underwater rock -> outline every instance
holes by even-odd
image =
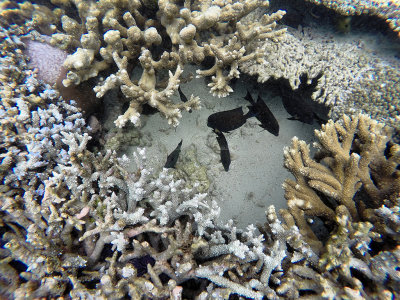
[[[29,57],[29,67],[37,70],[37,78],[50,85],[56,87],[65,101],[75,100],[78,107],[82,109],[87,114],[92,113],[98,106],[100,100],[96,98],[89,81],[80,85],[65,87],[61,82],[66,78],[67,72],[63,65],[68,54],[67,52],[49,44],[50,40],[50,37],[41,35],[42,41],[25,38],[23,41],[26,47],[24,52]]]

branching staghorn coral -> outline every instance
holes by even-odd
[[[0,107],[1,183],[0,190],[1,266],[0,295],[17,299],[62,296],[66,293],[72,297],[94,297],[101,298],[146,295],[150,298],[173,296],[177,299],[183,290],[174,283],[193,277],[190,273],[191,256],[185,255],[180,258],[181,248],[188,247],[189,254],[198,237],[193,236],[196,232],[201,235],[206,229],[212,227],[219,212],[215,203],[208,203],[203,193],[192,197],[193,189],[186,189],[183,181],[173,179],[166,169],[155,179],[152,170],[146,170],[143,163],[144,149],[136,155],[138,169],[135,174],[127,173],[125,166],[128,162],[127,158],[116,159],[115,153],[94,154],[87,149],[90,139],[82,115],[73,103],[69,104],[59,100],[57,92],[40,85],[33,72],[28,70],[18,42],[5,38],[1,61],[2,84],[0,91],[3,100]],[[160,260],[152,269],[137,264],[146,253]],[[168,271],[172,278],[169,284],[164,285],[159,278],[160,274]],[[132,262],[116,260],[118,254],[124,251]],[[166,253],[158,246],[169,244]],[[98,292],[93,287],[92,282],[98,283]],[[107,251],[113,251],[113,255],[107,259]],[[148,277],[143,279],[143,267]],[[8,38],[9,31],[1,31]],[[174,215],[168,214],[169,210],[175,211]],[[172,266],[167,263],[172,258]],[[107,260],[99,262],[100,257]],[[180,225],[179,218],[185,223]]]
[[[349,275],[352,269],[357,269],[374,282],[374,292],[396,295],[395,284],[398,279],[398,250],[387,249],[369,257],[369,245],[372,239],[379,241],[387,231],[386,238],[392,239],[400,213],[390,201],[370,211],[369,218],[391,215],[390,220],[382,222],[380,237],[370,221],[354,222],[345,205],[337,206],[335,216],[338,227],[332,231],[325,247],[314,250],[314,242],[304,237],[290,214],[284,211],[285,223],[280,222],[272,206],[267,212],[267,221],[264,226],[250,226],[244,231],[236,228],[232,222],[222,226],[217,224],[218,206],[207,201],[204,194],[193,194],[193,189],[184,189],[184,182],[174,179],[165,169],[157,175],[147,167],[145,151],[140,149],[135,155],[136,172],[126,172],[127,157],[118,158],[111,152],[95,155],[86,149],[89,135],[62,127],[65,131],[60,133],[61,150],[54,159],[57,164],[44,182],[44,193],[35,193],[33,188],[1,205],[3,241],[7,241],[1,252],[2,282],[11,282],[7,293],[18,299],[28,295],[32,297],[57,296],[109,298],[139,297],[143,295],[148,299],[181,299],[183,293],[191,293],[186,281],[200,282],[201,278],[208,281],[199,284],[199,291],[193,291],[198,299],[225,297],[234,294],[255,299],[283,297],[298,298],[300,294],[348,297],[367,296],[357,278]],[[27,268],[22,271],[14,268],[12,261],[22,263]],[[43,111],[40,115],[43,121],[54,116]],[[383,278],[381,271],[384,266],[387,277]],[[383,142],[386,138],[375,138]]]
[[[146,294],[150,298],[181,295],[182,289],[174,284],[174,280],[182,281],[190,271],[187,264],[191,256],[178,257],[182,247],[196,243],[190,240],[197,232],[201,236],[206,229],[212,227],[219,212],[215,203],[208,203],[203,193],[193,196],[193,189],[184,188],[185,184],[182,180],[175,181],[165,168],[158,178],[153,178],[154,172],[145,169],[141,159],[145,159],[143,150],[136,155],[138,169],[135,174],[128,173],[123,165],[129,162],[126,158],[117,159],[114,153],[94,154],[87,149],[90,139],[82,115],[73,103],[69,104],[59,100],[57,92],[41,86],[34,73],[27,68],[18,40],[9,38],[11,30],[4,30],[0,73],[2,77],[0,115],[1,178],[0,195],[1,263],[0,290],[1,296],[19,299],[26,297],[36,298],[50,296],[63,296],[67,291],[71,297],[102,297]],[[163,252],[159,245],[170,244],[167,252],[159,256],[161,266],[172,257],[172,267],[164,266],[161,271],[169,270],[173,280],[167,285],[160,284],[158,263],[153,271],[149,269],[149,278],[142,278],[143,268],[137,263],[146,252],[150,255]],[[115,263],[118,253],[132,249],[134,243],[136,253],[127,252],[134,263],[121,262]],[[99,258],[104,258],[111,249],[115,254],[99,264]],[[123,278],[131,278],[120,281],[117,294],[113,282]],[[94,290],[92,283],[98,281],[99,291]],[[177,218],[182,218],[185,224],[181,226]],[[167,214],[172,209],[175,215]],[[181,270],[181,277],[175,270]],[[148,268],[144,264],[145,274]]]
[[[251,60],[261,61],[261,52],[253,43],[258,40],[273,39],[276,43],[285,32],[285,29],[275,30],[276,22],[283,17],[284,11],[279,11],[270,15],[265,14],[256,22],[242,22],[241,19],[257,8],[269,6],[268,1],[200,1],[179,3],[173,0],[161,1],[155,5],[149,2],[131,1],[112,1],[108,0],[94,1],[71,0],[65,1],[51,1],[57,8],[53,9],[52,16],[58,17],[57,22],[49,19],[49,26],[53,29],[51,43],[71,53],[65,61],[64,66],[68,71],[67,76],[63,81],[64,86],[76,85],[102,74],[117,64],[118,70],[116,74],[107,74],[105,81],[101,80],[95,88],[98,97],[103,96],[109,89],[120,87],[130,105],[127,111],[116,120],[116,125],[122,127],[129,120],[138,126],[143,104],[147,103],[160,111],[172,125],[176,126],[183,110],[199,108],[198,98],[192,96],[190,101],[180,104],[173,104],[169,97],[175,93],[179,84],[179,77],[183,70],[185,64],[192,63],[201,64],[207,56],[215,59],[214,65],[209,70],[198,70],[198,76],[211,76],[212,81],[209,85],[213,94],[220,97],[228,95],[233,90],[229,85],[230,79],[239,77],[239,69],[244,62]],[[138,65],[138,59],[143,72],[138,83],[131,81],[131,70]],[[25,3],[9,6],[7,14],[23,14]],[[167,89],[163,89],[161,79],[163,70],[169,70],[169,80]],[[31,8],[23,19],[28,19],[32,14]],[[71,10],[79,17],[71,17]],[[54,32],[59,24],[62,29]]]
[[[276,38],[280,37],[287,29],[281,29],[277,31],[272,30],[276,27],[276,21],[281,19],[285,13],[284,11],[279,11],[270,15],[264,14],[261,18],[260,22],[237,22],[237,32],[231,37],[226,45],[221,37],[215,38],[204,44],[207,55],[215,57],[215,64],[209,70],[197,70],[198,76],[212,76],[212,81],[209,85],[214,96],[224,97],[234,90],[228,84],[231,79],[239,77],[239,69],[246,61],[253,61],[260,64],[265,62],[262,58],[263,53],[259,47],[253,47],[251,52],[244,46],[254,41],[270,39],[276,42]],[[228,75],[224,74],[224,69],[229,69]],[[249,45],[247,48],[251,49]]]
[[[396,285],[399,280],[398,273],[388,270],[387,281],[383,282],[371,260],[380,261],[381,254],[390,266],[398,264],[397,248],[398,236],[393,229],[397,227],[399,213],[398,208],[398,198],[400,193],[399,158],[399,145],[392,142],[390,129],[364,115],[359,115],[351,118],[346,116],[339,122],[330,121],[314,132],[319,141],[314,143],[318,151],[314,154],[315,159],[311,158],[309,146],[304,142],[294,138],[291,146],[284,149],[285,167],[294,174],[295,180],[287,179],[283,185],[289,209],[280,211],[287,222],[297,225],[305,240],[320,257],[319,262],[320,273],[328,272],[334,281],[340,280],[344,284],[345,290],[336,285],[330,286],[329,291],[324,287],[326,295],[341,295],[352,298],[365,297],[370,293],[375,296],[384,293],[393,297],[400,293]],[[320,220],[324,222],[322,227],[331,232],[326,241],[308,224]],[[373,281],[374,285],[369,292],[365,289],[365,277]],[[389,247],[388,253],[379,252],[384,244]],[[353,270],[357,270],[363,276],[354,276]],[[390,216],[390,220],[383,219],[382,214]],[[322,278],[318,277],[319,284],[323,284]],[[372,240],[376,244],[371,247]]]
[[[271,206],[266,213],[266,224],[239,230],[231,220],[225,225],[218,224],[219,206],[197,191],[198,183],[187,184],[164,169],[160,172],[147,167],[145,149],[136,149],[134,170],[128,171],[129,158],[118,158],[114,152],[94,153],[90,150],[90,132],[74,103],[67,104],[59,99],[56,91],[41,85],[32,71],[28,70],[17,39],[10,37],[10,31],[0,30],[3,37],[1,57],[0,153],[0,296],[14,299],[56,297],[110,299],[136,298],[153,299],[221,299],[234,295],[256,299],[271,298],[337,298],[356,299],[374,297],[398,298],[400,277],[398,269],[399,261],[399,146],[391,141],[389,133],[382,125],[364,116],[343,119],[342,124],[330,122],[317,134],[320,141],[316,158],[312,159],[306,147],[300,141],[285,153],[289,166],[299,182],[293,185],[298,199],[290,199],[292,209],[306,199],[325,206],[315,214],[326,221],[326,239],[315,233],[305,220],[312,216],[306,205],[282,212],[284,222],[280,220]]]
[[[176,291],[176,283],[193,277],[193,253],[196,249],[196,243],[204,244],[200,237],[207,228],[212,228],[219,213],[216,203],[209,203],[205,198],[206,194],[195,194],[193,190],[182,188],[185,184],[182,180],[175,181],[165,168],[157,178],[153,178],[154,172],[145,168],[145,150],[139,150],[135,157],[138,168],[136,174],[127,173],[124,165],[130,161],[125,157],[117,159],[114,153],[109,152],[104,155],[95,155],[86,149],[91,136],[64,128],[60,134],[61,150],[54,159],[57,163],[54,167],[52,175],[44,182],[44,191],[40,193],[32,188],[19,196],[11,198],[3,189],[1,200],[2,226],[2,240],[6,242],[2,254],[27,266],[19,275],[23,281],[17,277],[8,261],[3,261],[3,271],[2,280],[16,283],[8,287],[8,294],[16,298],[29,297],[62,296],[70,284],[74,286],[70,292],[71,297],[86,295],[103,298],[112,296],[118,298],[128,294],[133,297],[144,294],[153,299],[166,297]],[[143,266],[149,278],[142,278],[140,266],[128,262],[138,260],[147,255],[157,261],[153,267]],[[106,246],[115,254],[103,261]],[[171,275],[168,285],[161,284],[163,274]],[[87,286],[94,281],[98,281],[99,287],[97,291]],[[188,246],[187,255],[181,250]],[[179,218],[186,224],[180,226]],[[118,253],[126,254],[117,259]],[[18,177],[19,182],[23,182],[24,178]],[[23,174],[27,178],[33,175]],[[82,273],[77,269],[84,269]]]
[[[39,86],[32,73],[23,69],[23,65],[15,68],[3,63],[1,72],[14,72],[19,71],[18,78],[22,83],[17,85],[14,76],[8,77],[10,85],[15,87],[12,94],[8,94],[6,80],[0,92],[4,97],[0,106],[1,117],[0,121],[1,133],[0,139],[1,155],[1,176],[0,194],[2,245],[1,258],[2,262],[1,295],[19,298],[26,296],[22,283],[28,281],[29,289],[37,289],[39,281],[43,280],[42,290],[53,290],[56,295],[63,289],[63,285],[58,285],[59,276],[48,275],[53,272],[59,272],[59,266],[63,266],[68,274],[72,265],[84,266],[85,262],[76,254],[70,254],[61,255],[56,246],[58,241],[56,237],[59,231],[55,228],[47,232],[46,219],[42,219],[41,211],[38,201],[44,194],[44,182],[63,153],[62,146],[62,132],[73,131],[77,134],[83,134],[82,126],[84,121],[80,112],[75,106],[60,101],[57,105],[51,102],[58,98],[56,90],[45,90]],[[18,271],[12,266],[17,260],[21,267]],[[41,99],[32,102],[28,99]],[[51,205],[48,210],[55,209]],[[2,62],[7,59],[2,57]]]
[[[169,79],[167,85],[164,90],[158,91],[156,88],[156,81],[155,68],[160,69],[162,68],[169,69],[171,64],[174,64],[173,60],[170,60],[167,51],[157,62],[152,59],[149,51],[143,48],[142,54],[139,58],[143,71],[142,77],[136,85],[130,79],[127,70],[127,61],[126,57],[121,59],[114,51],[114,59],[119,69],[117,73],[107,78],[103,84],[94,88],[97,97],[102,97],[107,90],[114,86],[120,86],[126,97],[136,99],[136,101],[131,101],[128,110],[115,121],[116,127],[123,127],[129,119],[135,126],[140,126],[140,112],[143,104],[147,103],[156,108],[163,114],[170,124],[176,126],[179,122],[178,120],[181,116],[181,110],[199,109],[200,105],[199,98],[192,95],[189,101],[176,104],[166,101],[165,100],[176,92],[180,82],[179,78],[183,70],[178,66],[174,74],[169,70]]]
[[[42,5],[34,4],[30,1],[26,1],[22,3],[17,3],[14,1],[5,0],[0,3],[0,25],[6,27],[10,26],[11,24],[15,24],[22,25],[27,21],[31,20],[35,23],[35,27],[39,29],[43,34],[49,35],[55,32],[56,28],[55,24],[59,24],[59,19],[63,11],[59,9],[54,9],[53,11],[49,8]]]
[[[313,144],[318,148],[316,155],[318,161],[313,160],[310,156],[310,150],[307,144],[294,137],[292,147],[284,149],[285,159],[285,167],[290,170],[295,177],[296,181],[286,180],[284,184],[285,196],[288,201],[289,210],[299,210],[305,213],[330,219],[335,216],[334,209],[337,205],[345,205],[354,220],[362,219],[366,204],[356,204],[353,197],[362,187],[369,197],[368,206],[372,208],[378,208],[384,200],[395,201],[395,199],[387,199],[400,192],[400,182],[396,177],[397,172],[396,168],[399,162],[399,145],[395,144],[387,145],[391,137],[390,129],[364,115],[359,115],[352,118],[344,116],[341,123],[330,121],[319,130],[315,131],[319,141]],[[318,193],[322,193],[332,201],[333,208],[329,207],[328,203],[320,198]],[[302,218],[300,213],[292,213],[298,223]]]
[[[209,293],[212,298],[227,297],[231,294],[236,294],[253,299],[262,299],[265,295],[269,300],[278,297],[275,288],[270,287],[281,282],[281,278],[285,273],[285,265],[287,261],[300,261],[306,258],[315,265],[319,259],[308,245],[303,242],[296,226],[288,226],[280,221],[276,215],[274,207],[270,206],[266,212],[267,221],[264,226],[258,226],[259,235],[254,225],[249,225],[246,231],[239,230],[228,223],[225,227],[211,235],[210,244],[208,252],[214,256],[224,254],[222,263],[213,261],[200,266],[196,272],[197,276],[206,278],[221,288],[213,288]],[[227,244],[223,241],[228,237],[228,241],[235,241]],[[216,242],[223,245],[211,246]],[[204,299],[201,294],[198,299]],[[204,297],[208,292],[203,292]]]

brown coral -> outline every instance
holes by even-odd
[[[366,115],[360,115],[352,117],[344,116],[340,122],[330,121],[314,132],[319,141],[313,144],[318,149],[312,159],[309,146],[303,141],[293,138],[291,146],[284,149],[285,167],[294,174],[295,180],[287,179],[283,185],[289,208],[280,212],[288,224],[297,225],[305,240],[319,256],[318,265],[303,262],[299,265],[291,266],[286,274],[291,274],[298,279],[294,286],[284,279],[278,293],[289,295],[295,291],[303,290],[310,286],[313,291],[326,297],[334,297],[354,299],[383,294],[389,297],[400,294],[395,284],[399,279],[399,272],[392,268],[398,264],[398,245],[399,235],[396,231],[400,222],[398,205],[400,190],[400,175],[399,168],[400,158],[399,145],[391,141],[391,130]],[[383,276],[377,271],[376,263],[383,267],[387,275]],[[324,222],[317,227],[310,224],[319,220]],[[370,290],[366,290],[367,279],[374,284],[369,283]],[[324,234],[319,233],[316,229],[323,230]]]
[[[295,181],[289,179],[284,182],[285,196],[288,202],[289,211],[295,219],[296,223],[311,240],[318,241],[307,224],[305,216],[317,216],[329,221],[336,217],[335,206],[344,205],[354,220],[360,220],[364,218],[368,208],[377,208],[382,204],[384,199],[395,201],[394,197],[400,192],[400,183],[399,172],[396,168],[399,163],[399,145],[388,143],[391,136],[389,129],[365,115],[359,115],[352,118],[346,116],[339,122],[330,121],[319,130],[315,130],[318,142],[314,144],[318,150],[315,155],[316,159],[311,159],[309,146],[295,137],[292,141],[292,146],[284,149],[285,167],[290,170],[295,177]],[[367,196],[363,202],[356,197],[357,192],[364,192]]]

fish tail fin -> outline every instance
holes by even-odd
[[[257,102],[262,102],[260,101],[264,102],[264,101],[258,93],[257,100]]]
[[[247,106],[249,110],[245,115],[244,115],[246,119],[253,117],[254,117],[259,113],[257,112],[255,107],[251,105],[252,106]]]
[[[323,125],[323,124],[327,123],[327,121],[318,116],[316,113],[313,113],[314,118],[319,125]]]
[[[187,102],[188,100],[186,96],[182,91],[180,86],[179,84],[178,89],[179,95],[182,102]]]
[[[248,101],[252,104],[256,104],[255,103],[248,89],[247,92],[247,93],[245,97],[243,98]]]

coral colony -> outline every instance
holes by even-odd
[[[199,69],[196,75],[210,78],[209,88],[214,95],[223,97],[232,92],[229,82],[243,72],[258,75],[261,82],[271,77],[288,79],[293,89],[299,87],[301,74],[308,73],[310,79],[320,75],[327,46],[323,44],[313,56],[298,44],[311,32],[290,30],[276,24],[284,15],[285,11],[265,12],[269,1],[174,1],[50,0],[47,6],[26,2],[2,1],[0,9],[0,276],[0,297],[10,299],[58,298],[85,299],[320,299],[400,299],[400,146],[392,137],[399,112],[399,71],[375,61],[376,67],[390,72],[380,72],[377,79],[388,80],[376,87],[384,101],[378,100],[377,94],[367,95],[356,89],[362,85],[354,78],[363,78],[372,84],[366,60],[346,49],[348,63],[341,74],[336,67],[342,63],[333,58],[316,86],[315,99],[331,105],[334,118],[315,131],[314,156],[306,143],[294,137],[291,145],[284,149],[284,166],[295,176],[283,183],[288,208],[280,211],[281,219],[272,205],[266,212],[266,224],[239,229],[232,220],[222,225],[218,220],[220,209],[195,182],[186,182],[165,168],[158,172],[148,166],[145,148],[138,148],[133,157],[119,156],[110,150],[94,151],[92,146],[94,129],[85,124],[85,116],[75,101],[62,98],[55,82],[60,75],[63,86],[75,87],[86,81],[94,82],[94,90],[99,98],[115,87],[121,91],[128,105],[127,110],[114,121],[120,128],[130,121],[138,127],[144,103],[157,109],[171,125],[177,126],[183,110],[199,109],[200,101],[194,94],[185,102],[174,103],[170,98],[177,91],[185,64],[200,64],[210,57],[212,62],[208,69]],[[398,32],[398,2],[365,1],[373,4],[373,10],[362,12],[385,17],[394,30]],[[59,69],[55,65],[40,54],[54,59],[55,52],[65,56]],[[324,5],[344,8],[346,1],[317,1]],[[140,67],[139,80],[130,79],[133,67]],[[351,77],[347,66],[358,65]],[[41,76],[53,72],[53,81]],[[135,161],[136,169],[128,168],[131,159]],[[364,111],[370,114],[344,114],[354,112]]]

